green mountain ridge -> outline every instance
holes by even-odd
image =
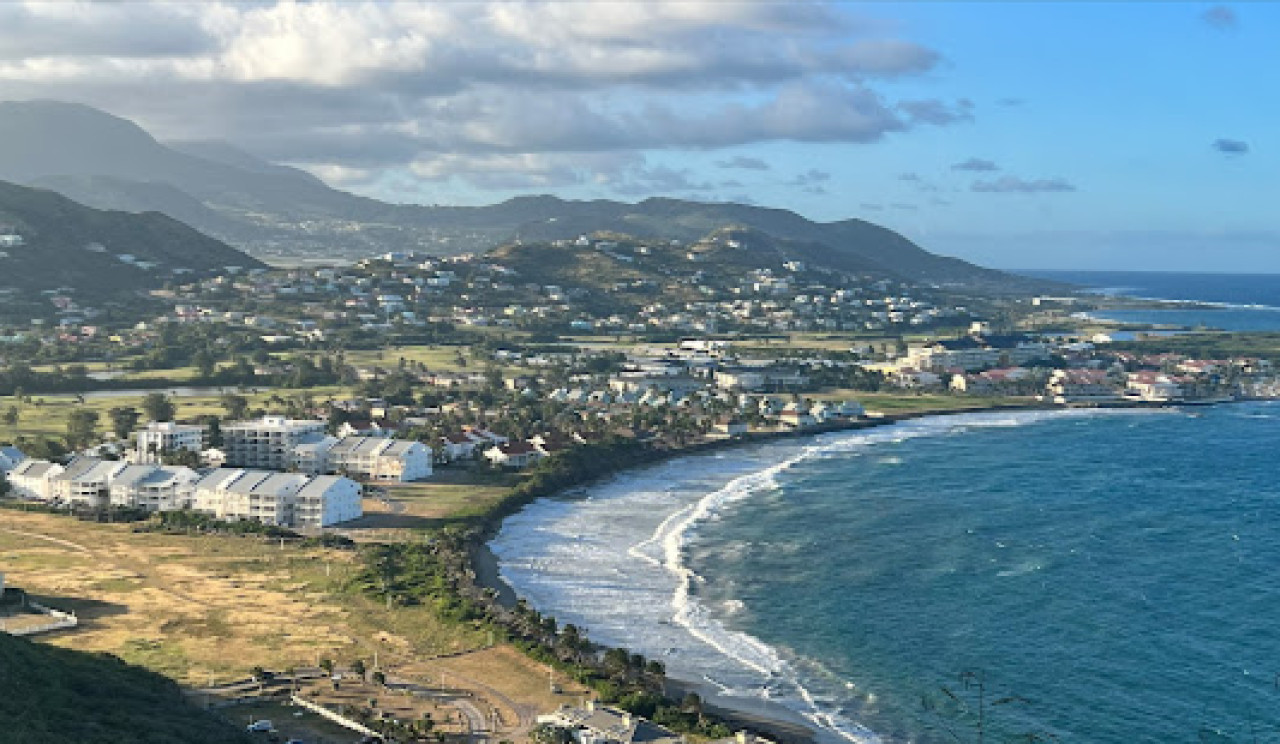
[[[261,262],[166,215],[156,212],[140,213],[100,210],[87,207],[55,192],[0,182],[0,234],[12,236],[0,249],[0,288],[28,295],[63,288],[72,289],[78,298],[90,300],[120,299],[139,291],[161,288],[167,283],[223,270],[230,265],[247,269],[265,266]]]
[[[787,210],[729,203],[708,203],[656,197],[635,204],[608,200],[570,201],[547,195],[516,197],[495,205],[473,207],[398,205],[339,191],[300,169],[270,163],[222,142],[188,142],[165,146],[133,122],[84,106],[53,101],[0,102],[0,179],[48,187],[91,206],[134,211],[160,211],[263,258],[356,257],[391,251],[423,250],[440,254],[480,252],[514,240],[548,242],[602,231],[622,233],[645,239],[695,241],[719,228],[738,226],[759,230],[781,241],[811,244],[810,259],[834,269],[855,270],[870,263],[911,281],[999,292],[1026,292],[1050,285],[930,253],[892,230],[856,218],[822,224]]]

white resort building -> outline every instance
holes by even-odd
[[[108,487],[109,501],[112,506],[141,508],[151,511],[170,511],[190,508],[193,486],[200,476],[193,470],[186,467],[160,467],[152,465],[128,465],[113,476]]]
[[[344,438],[336,442],[328,452],[326,473],[342,473],[373,481],[410,482],[425,479],[432,475],[433,452],[420,442],[372,437],[353,437]]]
[[[208,473],[194,485],[193,509],[227,521],[244,519],[288,527],[322,527],[357,518],[362,515],[360,485],[346,478],[335,476],[309,476],[293,473],[277,473],[254,470],[223,468]]]
[[[9,475],[15,495],[23,498],[95,507],[116,506],[161,511],[191,509],[226,521],[253,520],[286,527],[319,528],[362,517],[362,486],[348,478],[330,475],[319,476],[230,468],[212,470],[203,475],[183,466],[133,465],[119,461],[106,461],[90,457],[78,457],[66,466],[40,460],[26,460]]]
[[[133,460],[138,463],[159,463],[161,453],[169,453],[181,451],[201,452],[204,447],[206,432],[204,426],[179,424],[172,422],[151,422],[147,427],[136,432],[136,453]]]
[[[272,470],[283,470],[289,466],[294,448],[304,442],[325,436],[325,422],[317,420],[295,420],[277,416],[268,416],[254,421],[240,422],[223,426],[222,432],[227,465],[232,467],[261,468]]]

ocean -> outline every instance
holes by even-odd
[[[1193,409],[996,412],[929,417],[871,429],[754,445],[661,463],[560,498],[540,500],[508,520],[492,545],[505,580],[542,610],[587,629],[591,637],[665,661],[672,676],[698,684],[717,703],[810,723],[824,742],[1056,741],[1098,743],[1280,740],[1280,637],[1273,628],[1280,606],[1280,483],[1274,455],[1280,438],[1280,403],[1252,402]],[[1147,320],[1280,331],[1280,277],[1098,272],[1035,273],[1131,296],[1220,303],[1219,309],[1190,311],[1205,319]]]
[[[1027,270],[1015,272],[1024,275],[1070,283],[1089,288],[1096,293],[1174,302],[1195,302],[1213,305],[1211,309],[1189,309],[1173,306],[1166,309],[1109,310],[1097,315],[1114,321],[1150,324],[1163,324],[1231,331],[1280,331],[1280,274],[1248,274]]]
[[[1002,412],[942,416],[673,460],[561,498],[541,500],[509,519],[493,544],[505,580],[541,610],[588,629],[590,637],[665,661],[672,676],[699,683],[721,703],[805,718],[830,742],[976,742],[979,680],[986,741],[1037,735],[1075,742],[1240,741],[1279,736],[1275,617],[1280,616],[1280,484],[1275,480],[1274,453],[1280,433],[1280,403],[1245,403],[1200,409]]]

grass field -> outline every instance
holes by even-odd
[[[933,393],[914,394],[899,392],[888,393],[836,389],[814,394],[814,398],[833,401],[856,400],[862,403],[869,411],[889,414],[934,411],[948,411],[982,407],[1018,405],[1033,405],[1036,401],[1029,397],[995,397],[948,395]]]
[[[18,426],[10,426],[0,423],[0,441],[11,441],[20,435],[60,437],[65,434],[67,421],[72,411],[79,409],[93,410],[99,414],[99,431],[105,433],[111,431],[107,411],[116,406],[130,406],[141,410],[141,404],[147,393],[112,394],[87,394],[83,403],[70,394],[32,394],[32,403],[24,404],[11,397],[0,397],[0,411],[17,404],[21,412]],[[277,389],[259,389],[255,392],[243,392],[233,387],[226,390],[248,398],[251,408],[270,408],[273,395],[285,399],[305,394],[317,401],[351,396],[350,389],[337,386],[326,386],[299,390]],[[218,393],[202,393],[191,395],[169,395],[177,407],[176,419],[183,420],[206,414],[226,415]],[[169,390],[161,389],[156,391],[168,394]]]
[[[342,589],[358,557],[351,551],[283,547],[263,540],[225,536],[176,536],[132,532],[128,526],[84,523],[67,517],[5,510],[0,511],[0,563],[5,566],[8,582],[43,598],[56,608],[77,612],[83,623],[75,632],[47,636],[49,642],[81,650],[108,651],[191,685],[244,677],[255,665],[275,669],[314,665],[322,655],[344,663],[379,652],[387,663],[415,661],[430,656],[481,647],[488,639],[464,627],[446,626],[427,607],[385,607]]]
[[[546,669],[508,646],[491,646],[492,638],[471,626],[445,623],[427,606],[386,607],[344,587],[357,568],[358,555],[352,551],[305,548],[252,538],[134,533],[129,526],[85,523],[67,517],[2,509],[0,513],[0,560],[10,585],[19,586],[55,608],[75,612],[82,623],[77,629],[44,636],[41,641],[78,650],[109,652],[195,688],[246,678],[255,666],[278,670],[314,666],[327,657],[342,667],[359,658],[369,665],[375,657],[389,676],[458,691],[489,719],[500,722],[498,733],[512,740],[521,740],[538,714],[581,698],[587,691],[566,679],[557,679],[558,692],[551,691]],[[383,514],[413,521],[390,532],[376,524],[346,530],[356,536],[413,539],[425,534],[420,527],[465,522],[488,509],[508,490],[503,485],[454,482],[397,486],[392,499],[404,512]],[[285,711],[234,708],[229,715],[284,718]],[[306,726],[312,739],[323,727]],[[441,709],[437,721],[451,720]]]

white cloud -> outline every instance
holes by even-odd
[[[62,98],[99,106],[142,123],[165,138],[226,138],[266,157],[305,165],[322,177],[343,184],[377,179],[376,169],[409,166],[426,179],[447,172],[479,182],[521,181],[548,186],[577,180],[579,164],[610,155],[626,161],[643,150],[717,148],[771,141],[868,143],[922,124],[944,125],[970,118],[968,102],[893,101],[877,90],[878,81],[927,73],[940,61],[937,52],[889,34],[835,2],[776,3],[676,0],[638,2],[517,2],[25,3],[0,6],[0,89],[6,97]]]

